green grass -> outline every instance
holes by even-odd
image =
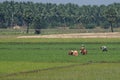
[[[27,62],[23,61],[25,62],[20,61],[22,62],[18,61],[1,61],[0,64],[1,65],[0,68],[0,74],[1,76],[14,73],[25,72],[29,71],[38,70],[49,68],[56,67],[57,67],[65,66],[70,65],[75,63],[56,63],[58,62],[54,63],[42,62]]]
[[[120,75],[120,71],[119,68],[120,64],[118,63],[97,63],[97,64],[81,65],[72,66],[61,68],[57,68],[50,70],[52,69],[48,70],[45,70],[37,72],[30,73],[26,73],[18,74],[10,76],[3,78],[1,79],[4,80],[115,80],[113,79],[118,80],[120,79],[119,73]]]
[[[15,36],[2,38],[0,40],[0,80],[112,80],[114,79],[119,80],[120,77],[118,76],[120,72],[119,69],[120,63],[120,56],[119,52],[120,48],[120,38],[106,39],[99,38],[99,39],[94,38],[94,39],[68,39],[22,39],[18,39]],[[67,54],[70,49],[77,50],[79,51],[79,49],[82,44],[84,44],[88,50],[88,54],[84,56],[80,54],[76,57],[74,56],[70,56]],[[104,53],[100,50],[100,46],[101,46],[105,44],[108,48],[108,52],[104,52]],[[37,70],[41,71],[36,73],[22,74],[18,72],[24,72],[35,71],[33,70]],[[84,64],[88,64],[86,63],[91,63],[93,64],[83,65]],[[13,76],[8,76],[6,75],[10,74]],[[12,75],[13,73],[18,74],[16,75]],[[100,62],[105,62],[104,64]]]
[[[84,38],[74,38],[76,39],[70,38],[53,38],[55,39],[51,38],[46,38],[48,39],[44,38],[27,38],[25,39],[21,38],[21,39],[16,37],[19,37],[14,35],[13,35],[11,36],[0,36],[0,43],[19,43],[17,42],[23,43],[21,42],[26,43],[73,43],[71,42],[76,43],[111,43],[109,42],[116,43],[120,43],[120,38],[88,38],[90,39]]]
[[[14,43],[16,44],[11,43],[13,44],[1,44],[0,49],[1,49],[0,56],[1,54],[0,59],[2,61],[23,61],[40,62],[71,62],[72,59],[73,63],[75,59],[75,62],[83,62],[82,58],[87,58],[84,60],[86,60],[85,62],[89,60],[90,57],[94,57],[91,59],[96,59],[96,61],[100,59],[97,59],[95,58],[97,57],[99,58],[99,56],[103,57],[103,61],[105,59],[106,61],[106,56],[108,57],[107,59],[112,59],[111,56],[113,56],[116,58],[120,56],[119,55],[118,51],[120,48],[119,44],[115,44],[111,43],[105,45],[108,46],[108,52],[102,53],[101,49],[100,51],[100,46],[105,44],[101,44],[87,43],[85,45],[88,50],[88,55],[84,56],[84,57],[81,55],[79,55],[79,57],[68,56],[67,54],[69,50],[74,49],[72,50],[77,50],[79,51],[81,44],[73,43],[68,43],[70,44],[66,43],[67,44],[63,43],[43,43],[35,44],[37,43],[33,44],[35,43],[27,44],[23,43],[25,44],[20,44]],[[114,52],[114,55],[113,54]]]

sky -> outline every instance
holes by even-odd
[[[22,1],[23,2],[24,1],[28,2],[26,1],[31,1],[36,3],[37,2],[46,3],[50,3],[63,4],[70,3],[77,4],[81,6],[82,5],[103,5],[101,4],[108,5],[114,3],[120,3],[120,0],[13,0],[12,1]],[[1,0],[0,1],[1,2],[6,1],[6,0]],[[11,1],[11,0],[7,0],[8,1]]]

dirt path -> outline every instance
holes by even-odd
[[[67,34],[58,34],[44,35],[40,35],[26,36],[19,36],[16,38],[120,38],[120,32],[115,32],[113,33],[81,33]]]

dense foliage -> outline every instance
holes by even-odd
[[[78,5],[70,3],[66,4],[58,4],[60,5],[49,3],[42,3],[24,2],[18,2],[10,1],[6,1],[1,3],[0,4],[0,28],[8,28],[16,25],[23,26],[29,26],[26,28],[30,29],[29,28],[39,29],[44,28],[49,28],[62,27],[66,26],[72,28],[76,28],[76,26],[78,26],[77,28],[82,26],[82,28],[94,28],[97,26],[99,26],[105,28],[109,28],[112,22],[112,26],[117,27],[119,27],[120,25],[120,3],[116,3],[112,4],[105,6],[107,5],[99,5],[101,6],[93,5],[94,6],[88,5],[78,6]]]

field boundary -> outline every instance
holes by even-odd
[[[120,32],[115,32],[113,33],[80,33],[66,34],[57,34],[43,35],[35,35],[29,36],[31,35],[27,36],[19,36],[16,38],[120,38]]]
[[[49,68],[41,69],[33,70],[29,71],[19,72],[8,74],[1,76],[0,77],[0,78],[4,78],[7,77],[20,75],[25,74],[36,73],[49,70],[53,70],[57,69],[68,68],[77,66],[84,65],[94,64],[99,63],[97,64],[102,63],[120,63],[120,62],[108,62],[104,61],[96,62],[89,61],[89,62],[81,64],[75,64],[66,66],[62,66]]]

